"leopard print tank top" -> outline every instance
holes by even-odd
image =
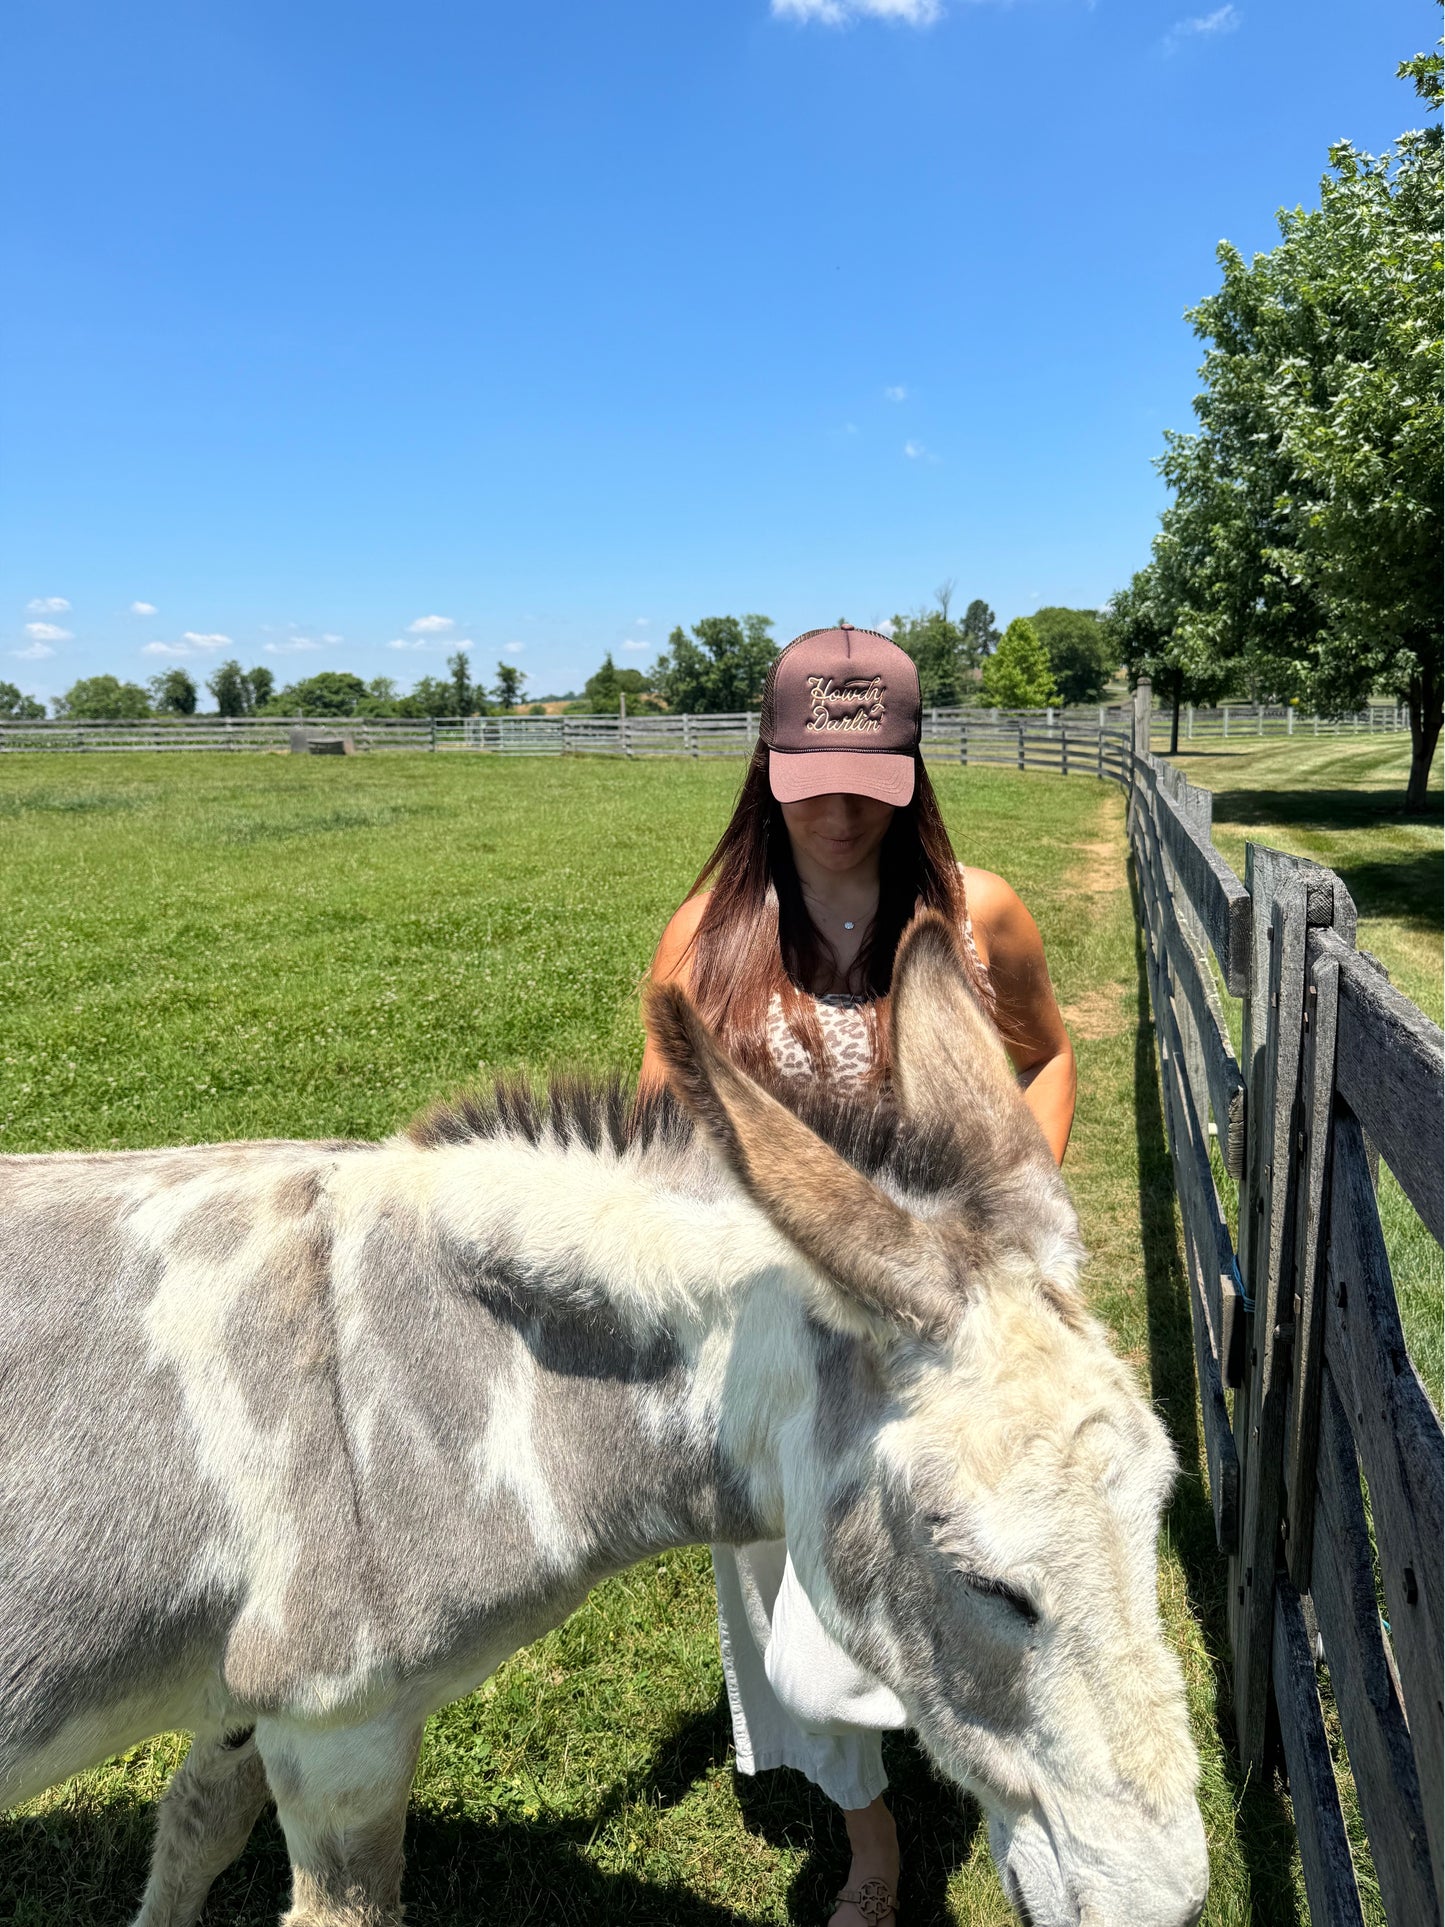
[[[812,998],[823,1039],[827,1081],[845,1090],[860,1090],[872,1068],[873,1054],[864,998],[835,994]],[[769,1051],[780,1074],[789,1078],[811,1078],[818,1074],[804,1046],[787,1025],[780,995],[775,992],[770,1001],[766,1025],[766,1039]],[[970,919],[966,915],[963,928],[964,945],[985,986],[989,985],[988,974],[977,951]]]

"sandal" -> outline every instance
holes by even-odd
[[[846,1887],[835,1896],[835,1905],[852,1904],[870,1927],[883,1927],[883,1923],[897,1920],[897,1897],[881,1877],[867,1879],[857,1888]]]

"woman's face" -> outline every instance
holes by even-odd
[[[794,802],[780,804],[796,860],[799,854],[822,869],[846,873],[875,855],[894,815],[894,806],[868,797],[846,793],[830,793]]]

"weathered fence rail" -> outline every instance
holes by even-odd
[[[217,716],[108,722],[50,720],[0,723],[0,749],[95,752],[107,750],[286,750],[290,732],[299,725],[346,734],[356,749],[469,750],[508,754],[732,755],[745,752],[757,738],[758,712],[707,715],[574,715],[436,718],[222,718]],[[1024,729],[1025,766],[1061,768],[1060,746],[1074,750],[1070,769],[1099,736],[1128,752],[1133,727],[1126,709],[1104,706],[1012,712],[975,708],[937,708],[924,713],[924,745],[936,753],[965,743],[971,761],[1018,765],[1018,730]],[[1408,730],[1408,715],[1393,704],[1339,717],[1302,716],[1286,708],[1230,704],[1214,709],[1188,707],[1181,713],[1180,742],[1239,741],[1299,734],[1332,734]],[[1151,718],[1151,741],[1168,740],[1171,713],[1157,708]]]
[[[758,739],[757,711],[701,715],[566,715],[526,717],[288,719],[204,717],[172,721],[0,723],[0,751],[91,753],[120,751],[287,751],[299,731],[320,739],[343,738],[353,750],[469,751],[505,755],[589,755],[713,757],[746,755]],[[1131,724],[1124,710],[1092,708],[1078,711],[929,710],[923,718],[923,750],[930,759],[1127,779]]]
[[[1396,703],[1374,703],[1361,710],[1327,716],[1302,713],[1287,705],[1229,704],[1212,707],[1182,705],[1179,720],[1179,742],[1239,741],[1247,744],[1250,739],[1410,731],[1408,709]],[[1170,738],[1173,725],[1172,708],[1163,707],[1153,710],[1150,726],[1152,744]]]
[[[1355,945],[1355,909],[1340,879],[1321,867],[1251,844],[1243,884],[1212,847],[1210,795],[1151,754],[1148,688],[1136,702],[1129,831],[1137,876],[1166,1121],[1178,1197],[1217,1545],[1227,1558],[1237,1737],[1243,1764],[1257,1770],[1276,1729],[1291,1783],[1306,1886],[1315,1923],[1362,1923],[1363,1913],[1322,1713],[1317,1665],[1326,1664],[1380,1891],[1391,1927],[1439,1923],[1442,1855],[1442,1533],[1442,1427],[1406,1350],[1376,1199],[1372,1159],[1387,1164],[1437,1242],[1442,1238],[1442,1119],[1445,1115],[1443,1036]],[[1242,1001],[1242,1053],[1235,1056],[1218,981]],[[1237,1240],[1221,1194],[1237,1183]]]

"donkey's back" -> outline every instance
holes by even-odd
[[[317,1503],[333,1506],[327,1475],[336,1419],[325,1387],[327,1299],[318,1203],[340,1147],[280,1142],[99,1155],[0,1158],[0,1727],[0,1805],[9,1804],[118,1748],[171,1725],[195,1726],[207,1704],[224,1701],[219,1658],[250,1610],[265,1609],[288,1566],[281,1492],[247,1491],[246,1437],[307,1443]],[[281,1531],[265,1543],[266,1510]]]

